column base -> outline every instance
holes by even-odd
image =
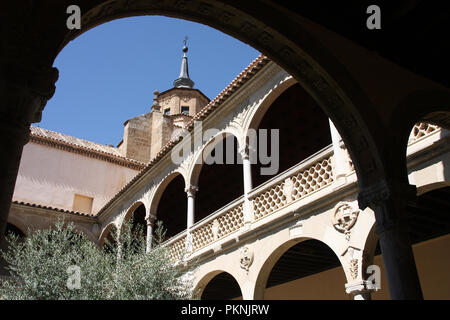
[[[364,280],[354,282],[345,284],[346,293],[351,294],[353,294],[354,300],[371,300],[371,292],[378,290],[378,289],[372,282]]]

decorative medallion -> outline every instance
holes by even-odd
[[[357,218],[359,214],[359,209],[355,209],[348,203],[344,202],[338,204],[335,209],[335,213],[333,219],[333,224],[335,228],[339,231],[344,233],[347,241],[350,240],[350,230],[356,222]]]
[[[251,265],[252,265],[254,258],[253,252],[246,246],[245,246],[240,249],[240,267],[248,272]]]

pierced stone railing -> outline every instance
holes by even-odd
[[[183,232],[167,241],[165,245],[169,246],[170,254],[171,258],[175,261],[181,260],[181,259],[186,251],[186,238],[187,240],[186,230]]]
[[[331,145],[288,170],[264,183],[256,188],[249,194],[249,198],[253,205],[253,214],[254,220],[258,220],[289,204],[333,183],[331,156],[333,152]],[[244,225],[244,197],[242,196],[225,206],[209,216],[194,224],[190,231],[191,236],[189,241],[186,230],[165,243],[170,247],[171,257],[175,260],[180,260],[185,252],[192,253],[201,249],[212,243],[237,231]]]
[[[328,146],[319,152],[259,186],[251,191],[248,196],[251,204],[254,222],[259,220],[290,204],[332,184],[333,180],[333,167],[332,163],[333,153],[332,147]],[[185,253],[193,253],[239,230],[244,224],[244,197],[242,196],[195,224],[190,231],[190,244],[186,230],[166,242],[170,248],[171,256],[174,260],[180,260]],[[440,129],[440,126],[424,123],[417,123],[412,130],[409,140],[409,144],[425,137]],[[348,158],[350,171],[355,171],[349,155]]]
[[[192,241],[193,251],[200,249],[211,243],[228,235],[240,229],[244,224],[243,201],[243,197],[240,197],[228,205],[218,210],[210,216],[194,225],[192,229]]]
[[[255,220],[260,219],[283,207],[320,189],[331,184],[333,180],[331,157],[332,157],[332,147],[327,147],[317,154],[303,161],[287,171],[288,175],[284,174],[268,181],[269,185],[264,184],[262,190],[250,194],[250,200],[253,204],[254,216]]]
[[[440,127],[439,126],[427,123],[416,123],[414,126],[410,135],[408,143],[410,144],[440,129]]]

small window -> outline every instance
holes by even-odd
[[[182,106],[181,109],[181,113],[187,115],[189,115],[189,106]]]
[[[77,194],[76,194],[74,195],[73,206],[73,211],[75,211],[85,213],[91,213],[92,209],[93,199],[94,198]]]
[[[164,110],[164,115],[170,115],[170,108],[168,108]]]

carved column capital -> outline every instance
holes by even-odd
[[[379,234],[385,231],[396,228],[400,228],[404,226],[403,221],[407,204],[416,198],[416,187],[408,184],[382,180],[378,183],[363,189],[359,192],[358,199],[359,205],[362,210],[370,206],[375,213],[376,221],[376,232]]]
[[[47,102],[53,95],[55,91],[55,84],[59,76],[57,68],[39,69],[28,68],[9,64],[1,66],[2,72],[0,78],[0,93],[1,101],[0,112],[3,122],[12,126],[28,127],[32,123],[41,121],[42,112]]]
[[[245,146],[240,147],[238,151],[240,154],[243,160],[248,159],[252,159],[255,157],[256,153],[256,148],[250,144],[246,142]]]
[[[155,215],[151,214],[147,216],[146,215],[145,219],[147,223],[147,226],[153,226],[157,219],[157,217]]]
[[[198,187],[193,185],[189,185],[189,186],[185,188],[185,192],[186,192],[188,197],[192,197],[194,198],[199,189]]]

